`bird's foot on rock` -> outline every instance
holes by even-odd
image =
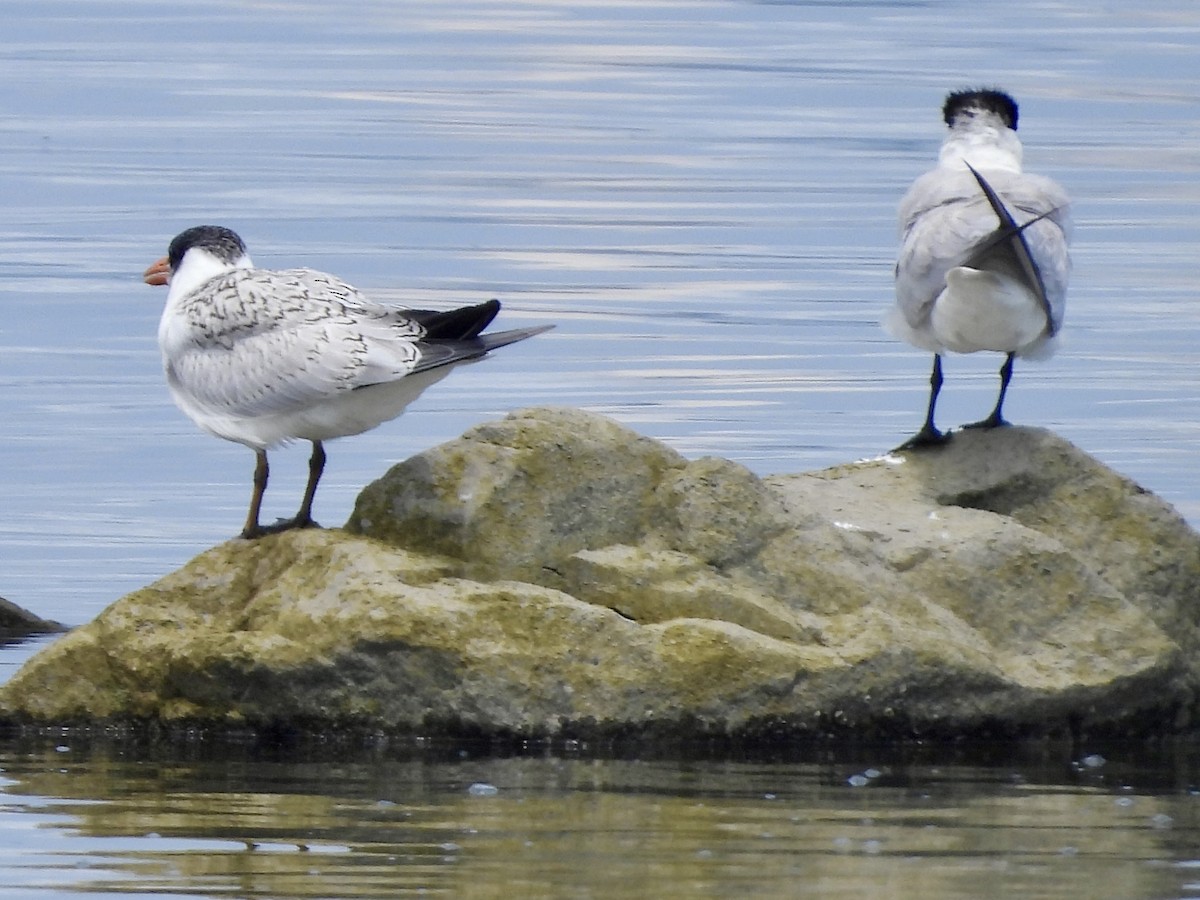
[[[961,426],[964,429],[991,429],[1005,427],[1010,427],[1011,424],[1000,415],[994,412],[982,420]]]
[[[310,517],[302,518],[298,516],[288,519],[281,519],[268,526],[257,525],[252,528],[245,528],[240,536],[244,539],[251,540],[268,535],[276,534],[290,530],[308,528],[318,528],[322,527]]]
[[[951,434],[941,432],[931,425],[927,423],[919,432],[900,445],[891,452],[899,452],[936,447],[946,444],[952,438]]]

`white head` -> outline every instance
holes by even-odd
[[[189,293],[205,281],[236,268],[249,268],[253,266],[243,241],[235,232],[222,226],[204,225],[190,228],[177,235],[170,243],[167,256],[155,262],[144,274],[145,283],[156,285],[169,284],[168,302]]]

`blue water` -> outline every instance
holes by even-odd
[[[238,531],[245,513],[252,463],[249,450],[202,435],[168,400],[154,338],[163,294],[141,284],[140,273],[184,226],[215,221],[238,229],[261,265],[325,268],[389,303],[449,306],[499,296],[502,328],[552,321],[558,329],[451,376],[392,424],[333,445],[315,514],[326,525],[343,522],[359,489],[393,463],[522,405],[569,404],[605,413],[692,456],[725,455],[763,474],[809,470],[879,453],[913,432],[924,410],[929,358],[886,337],[877,324],[891,300],[895,205],[909,182],[933,162],[941,136],[940,101],[950,87],[999,83],[1019,98],[1027,168],[1055,177],[1074,195],[1077,230],[1063,351],[1050,363],[1019,365],[1006,410],[1014,421],[1050,427],[1169,501],[1198,524],[1200,215],[1200,8],[1181,2],[1125,4],[1015,0],[988,14],[971,2],[682,2],[179,3],[40,0],[4,4],[0,58],[0,596],[72,625]],[[939,418],[946,425],[980,418],[994,399],[997,357],[951,358]],[[275,454],[265,519],[295,511],[308,455],[299,447]],[[759,858],[703,890],[727,896],[753,892]],[[959,866],[960,885],[1008,859],[986,848]],[[65,835],[89,852],[71,817],[50,817],[36,835]],[[37,644],[0,649],[0,677],[6,677]],[[1037,815],[1018,790],[1005,808],[1018,818]],[[57,788],[31,788],[40,803],[61,806]],[[862,796],[837,793],[832,802],[856,813]],[[24,809],[2,829],[31,827]],[[909,864],[883,854],[894,874]]]

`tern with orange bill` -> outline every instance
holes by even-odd
[[[227,227],[205,225],[186,229],[171,241],[168,254],[143,273],[147,284],[169,286],[158,334],[167,383],[175,403],[205,432],[252,448],[256,458],[251,503],[241,537],[251,538],[292,528],[314,527],[313,502],[325,462],[324,441],[364,432],[400,415],[422,392],[458,366],[482,358],[487,352],[548,331],[549,325],[483,334],[501,308],[497,300],[446,311],[405,309],[378,305],[335,276],[307,269],[272,270],[254,267],[241,238]],[[266,527],[258,522],[269,473],[267,451],[294,440],[312,442],[308,482],[296,516]]]

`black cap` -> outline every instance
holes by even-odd
[[[175,271],[178,267],[187,251],[193,247],[202,247],[224,261],[232,263],[245,254],[247,249],[241,238],[229,228],[213,225],[202,225],[189,228],[177,235],[170,243],[168,253],[168,260],[171,271]]]
[[[943,108],[944,122],[951,127],[957,118],[964,114],[969,114],[973,111],[990,112],[1000,117],[1010,129],[1016,130],[1018,121],[1018,107],[1016,101],[1008,94],[1002,90],[992,89],[968,89],[952,92],[947,96]]]

